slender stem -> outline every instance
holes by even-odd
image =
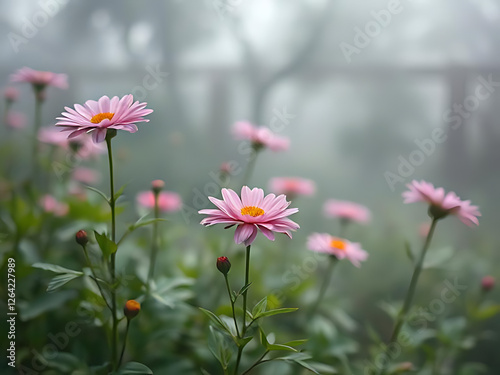
[[[402,309],[398,315],[391,337],[389,344],[389,346],[397,341],[399,334],[404,323],[408,312],[411,307],[416,288],[420,274],[422,270],[425,257],[427,251],[430,245],[435,229],[438,219],[433,219],[426,239],[421,252],[420,257],[414,269],[409,288],[405,298],[404,304]],[[383,375],[387,366],[389,363],[389,358],[387,361],[383,361],[383,364],[380,373],[378,374]]]
[[[314,304],[309,312],[308,317],[313,318],[317,310],[322,301],[330,283],[333,272],[334,267],[338,260],[335,256],[330,256],[330,261],[327,269],[319,292],[316,300]]]
[[[247,301],[247,297],[248,287],[243,293],[243,324],[242,333],[241,337],[245,337],[244,336],[248,327],[246,325],[246,313]],[[250,257],[250,253],[251,245],[246,246],[246,256],[245,277],[245,281],[244,285],[248,285],[249,281],[249,273]],[[238,369],[242,354],[243,349],[242,345],[238,347],[238,352],[234,375],[237,375]]]
[[[231,291],[227,274],[224,274],[224,275],[226,286],[231,303],[232,313],[233,319],[235,324],[237,335],[237,337],[241,337],[239,331],[235,313],[234,301],[232,295],[231,296]]]
[[[263,363],[262,361],[264,358],[269,352],[269,350],[266,350],[263,354],[254,364],[241,374],[241,375],[245,375],[249,373],[250,373],[251,370],[260,364]]]
[[[82,245],[82,246],[87,263],[90,267],[93,278],[97,286],[102,297],[110,311],[112,311],[112,309],[106,298],[101,286],[96,275],[96,274],[95,270],[91,262],[85,245]]]
[[[125,336],[124,336],[122,349],[120,357],[118,364],[118,368],[119,368],[122,362],[126,346],[129,329],[130,323],[130,319],[127,319],[127,323],[126,327]]]
[[[117,358],[117,318],[115,280],[116,282],[115,267],[116,252],[111,254],[110,270],[112,281],[111,289],[112,305],[112,335],[111,340],[113,369],[117,370],[116,362]],[[106,136],[106,141],[108,153],[110,180],[110,198],[109,202],[111,210],[112,221],[111,226],[111,238],[113,242],[115,242],[116,234],[115,208],[114,185],[113,160],[112,156],[111,137]]]
[[[154,274],[156,260],[159,247],[158,226],[158,221],[153,222],[153,240],[150,257],[150,262],[147,283],[148,291],[150,283],[153,278]],[[154,218],[157,219],[159,218],[159,192],[154,192]]]
[[[246,246],[246,256],[245,277],[245,281],[244,285],[248,285],[249,281],[249,275],[250,255],[250,251],[251,245]],[[247,299],[248,287],[243,293],[243,328],[242,335],[243,337],[245,333],[247,328],[246,325],[246,315]]]

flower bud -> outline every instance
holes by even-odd
[[[490,276],[486,276],[482,278],[481,285],[482,290],[486,292],[490,291],[494,287],[495,283],[495,281],[494,277]]]
[[[81,230],[76,233],[75,238],[76,241],[79,245],[84,246],[88,243],[88,237],[87,233],[83,230]]]
[[[217,258],[217,264],[216,262],[217,268],[222,274],[227,275],[231,267],[231,264],[227,257],[224,256],[222,257]]]
[[[132,319],[133,318],[139,314],[140,310],[140,303],[134,300],[128,300],[125,305],[124,308],[124,314],[128,320]]]
[[[165,184],[166,183],[162,180],[157,179],[159,180],[155,180],[151,182],[152,191],[156,194],[157,194],[164,188]]]

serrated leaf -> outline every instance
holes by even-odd
[[[61,266],[52,264],[44,263],[34,263],[31,267],[50,271],[57,273],[72,274],[81,276],[82,274],[83,276],[83,272],[79,271],[72,270]]]
[[[141,363],[135,362],[129,362],[120,367],[120,368],[116,373],[116,375],[152,375],[153,373],[151,369],[145,365]]]
[[[104,258],[106,258],[117,251],[117,244],[110,239],[105,235],[104,234],[100,234],[96,231],[94,231],[95,237],[98,244],[103,254]]]
[[[100,195],[108,204],[110,203],[109,199],[105,193],[96,188],[90,186],[86,186],[84,187]]]
[[[263,312],[264,312],[267,306],[267,296],[266,296],[257,303],[253,308],[251,313],[254,318],[255,320],[257,316]]]
[[[46,292],[51,292],[59,288],[72,280],[81,276],[82,275],[68,274],[61,274],[56,276],[49,282]]]

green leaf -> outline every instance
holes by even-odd
[[[284,345],[293,347],[305,344],[307,341],[308,343],[308,339],[300,339],[298,340],[294,340],[287,342],[282,345]]]
[[[46,292],[51,292],[59,288],[72,280],[81,276],[82,275],[68,274],[61,274],[56,276],[49,282]]]
[[[267,350],[274,351],[287,351],[298,352],[296,349],[290,346],[283,344],[270,344],[268,340],[267,339],[265,332],[260,327],[260,335],[261,343],[265,346]]]
[[[248,290],[252,283],[251,281],[250,283],[249,283],[241,288],[236,294],[236,295],[235,299],[236,298],[241,295],[246,291]]]
[[[315,374],[319,375],[321,374],[317,371],[311,366],[305,362],[300,360],[295,360],[292,362],[294,362],[299,365],[312,372]]]
[[[119,190],[114,194],[114,201],[116,202],[118,199],[123,193],[125,189],[126,185],[126,184],[122,186],[121,186]]]
[[[80,276],[83,275],[83,272],[73,270],[57,265],[45,263],[34,263],[31,267],[50,271],[57,273],[72,274]]]
[[[153,374],[152,370],[145,365],[137,362],[129,362],[120,367],[120,368],[116,374],[117,375],[127,375],[132,374],[139,375],[151,375]]]
[[[405,247],[406,253],[409,259],[413,262],[415,262],[415,257],[412,250],[409,242],[407,241],[405,241]]]
[[[98,194],[99,194],[109,205],[110,201],[106,194],[99,190],[99,189],[89,186],[86,186],[84,187]]]
[[[111,240],[104,234],[100,234],[96,231],[94,231],[96,240],[102,252],[104,257],[106,258],[117,251],[117,244]]]
[[[253,308],[251,313],[254,318],[252,319],[256,319],[257,316],[265,311],[267,306],[267,296],[266,296],[257,303]]]
[[[476,319],[483,320],[489,319],[499,313],[500,313],[500,305],[492,305],[480,309],[476,312],[475,312],[474,316]]]
[[[226,332],[230,335],[232,336],[231,332],[230,330],[220,318],[212,312],[203,308],[199,307],[200,310],[207,315],[210,319],[217,327]]]
[[[258,319],[259,318],[271,316],[279,314],[281,314],[293,312],[298,310],[298,308],[279,308],[281,309],[277,309],[265,311],[260,313],[256,315],[254,315],[254,320]]]
[[[56,293],[44,293],[37,297],[28,301],[20,301],[18,305],[20,312],[20,317],[22,321],[27,321],[36,317],[48,311],[53,310],[59,308],[69,300],[74,299],[77,295],[76,291],[72,290],[63,290]]]
[[[213,326],[210,326],[210,334],[208,339],[208,343],[209,349],[214,356],[219,362],[224,370],[228,369],[229,362],[231,358],[232,352],[231,352],[226,339],[223,334],[215,330]]]

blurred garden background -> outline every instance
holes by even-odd
[[[413,361],[419,374],[447,374],[425,366],[433,356],[446,356],[472,332],[475,338],[463,345],[449,374],[498,374],[500,363],[498,352],[500,324],[498,288],[482,296],[481,281],[485,275],[500,278],[499,192],[500,182],[500,3],[492,0],[431,1],[261,0],[177,0],[145,1],[6,0],[0,4],[0,79],[3,87],[12,86],[8,77],[21,67],[68,74],[69,89],[48,88],[42,114],[42,126],[51,127],[65,107],[106,96],[130,94],[154,110],[136,134],[123,133],[114,140],[116,182],[126,184],[118,232],[146,212],[136,202],[136,194],[149,189],[153,179],[165,180],[165,189],[180,194],[184,205],[181,211],[166,215],[168,221],[161,224],[163,240],[156,268],[157,274],[181,281],[170,302],[145,312],[143,322],[131,328],[128,356],[147,365],[157,374],[200,374],[200,367],[212,374],[222,373],[205,345],[208,323],[196,307],[216,308],[225,296],[225,284],[215,268],[215,258],[226,254],[234,265],[230,275],[236,278],[243,270],[244,246],[232,243],[233,230],[202,228],[197,210],[213,207],[206,196],[220,197],[220,187],[240,185],[250,150],[233,136],[232,125],[242,119],[268,128],[290,140],[290,149],[283,152],[261,151],[249,184],[268,190],[272,177],[298,176],[315,181],[315,195],[295,198],[290,206],[300,208],[293,218],[301,227],[290,240],[280,235],[273,244],[259,235],[252,250],[254,274],[259,276],[250,290],[256,297],[274,294],[276,306],[307,307],[316,297],[324,270],[321,260],[308,264],[307,237],[313,232],[339,232],[339,222],[324,217],[323,206],[328,199],[349,200],[369,207],[372,219],[368,225],[353,224],[347,230],[349,240],[360,242],[370,256],[359,269],[345,263],[337,268],[324,303],[325,319],[308,322],[319,339],[308,348],[319,355],[317,361],[336,367],[340,373],[362,374],[380,339],[387,342],[393,324],[389,313],[404,298],[412,268],[406,252],[407,242],[416,251],[422,246],[421,225],[429,220],[424,205],[404,205],[401,194],[412,179],[425,179],[481,207],[480,226],[468,229],[453,217],[441,223],[429,252],[433,266],[423,272],[414,303],[424,309],[441,294],[446,282],[465,284],[463,293],[433,316],[418,348],[405,349],[396,362]],[[37,262],[56,263],[74,270],[85,261],[73,237],[78,229],[106,228],[105,216],[96,214],[99,198],[88,192],[93,209],[71,203],[69,218],[37,219],[21,244],[17,262],[24,275],[17,278],[17,303],[20,313],[17,328],[18,359],[28,365],[49,341],[48,334],[62,331],[88,293],[75,280],[48,297],[45,290],[52,275],[27,266]],[[11,108],[25,116],[25,129],[0,128],[2,171],[0,190],[2,204],[1,247],[4,269],[13,241],[9,231],[8,204],[12,188],[31,176],[29,163],[35,100],[30,86],[17,84],[21,95]],[[47,147],[41,151],[47,161],[41,181],[57,185],[61,172],[84,166],[97,170],[101,177],[96,186],[105,192],[108,185],[106,155],[92,161],[73,160],[61,152],[57,160]],[[105,337],[98,326],[86,322],[81,333],[63,350],[94,367],[106,360]],[[118,264],[126,275],[140,273],[147,269],[149,228],[141,228],[122,246]],[[305,339],[305,328],[290,316],[275,321],[277,330]],[[472,310],[480,297],[489,310],[470,325],[460,318]],[[296,368],[281,364],[258,367],[254,373],[293,374]],[[221,184],[220,165],[230,161],[235,168]],[[72,373],[62,365],[39,373]],[[129,289],[139,294],[140,284],[131,275]],[[345,357],[352,363],[348,371],[343,363]],[[4,328],[0,342],[7,344]],[[329,349],[322,353],[315,345]]]

